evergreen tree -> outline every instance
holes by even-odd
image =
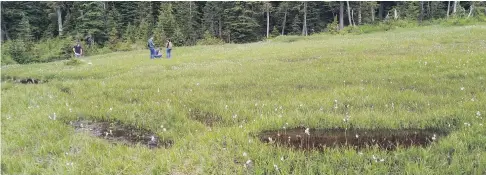
[[[272,30],[271,35],[272,37],[276,37],[280,35],[279,30],[278,32],[277,26],[274,26]]]
[[[129,23],[123,35],[125,39],[125,41],[132,42],[130,43],[135,43],[137,38],[136,35],[135,27],[130,23]]]
[[[116,46],[118,42],[118,32],[116,27],[114,26],[113,26],[110,31],[109,34],[109,45],[110,49],[115,50],[116,50]]]
[[[18,38],[24,41],[31,41],[33,38],[31,27],[28,17],[23,13],[22,12],[22,17],[19,25],[18,26],[18,34],[17,38]]]
[[[91,35],[96,43],[103,44],[108,38],[105,32],[103,20],[104,9],[101,2],[97,1],[98,2],[84,2],[81,6],[81,15],[77,19],[77,24],[76,26],[78,34],[78,37],[82,36],[83,38],[87,35]]]
[[[225,16],[227,16],[227,21],[225,21],[225,26],[228,26],[229,33],[230,37],[230,41],[233,41],[237,43],[240,43],[256,41],[262,37],[261,33],[259,31],[260,25],[254,17],[255,16],[259,16],[258,11],[257,2],[244,2],[239,1],[235,2],[231,2],[233,6],[230,8],[224,10]]]
[[[294,34],[300,34],[301,32],[301,23],[300,19],[298,15],[295,15],[294,19],[293,19],[291,27],[291,32],[289,33]]]

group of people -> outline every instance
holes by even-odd
[[[150,50],[150,59],[160,58],[162,57],[162,53],[160,53],[160,48],[155,49],[155,44],[153,42],[153,36],[151,36],[148,41],[147,47],[148,46]],[[166,58],[170,59],[171,57],[172,43],[170,39],[167,39],[167,43],[165,44],[166,50]]]
[[[156,49],[154,44],[153,41],[153,36],[151,36],[148,41],[147,47],[148,46],[150,50],[150,59],[160,58],[162,57],[162,53],[160,52],[160,48],[158,48]],[[78,41],[76,45],[73,48],[74,56],[77,58],[81,57],[83,54],[83,49]],[[167,43],[165,44],[166,50],[166,58],[170,59],[171,57],[172,43],[170,39],[167,39]]]

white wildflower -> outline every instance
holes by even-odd
[[[354,136],[357,138],[359,138],[359,135],[357,134]]]
[[[433,134],[432,140],[435,141],[436,139],[436,134]]]
[[[465,88],[463,87],[459,88],[463,91]]]
[[[247,153],[245,152],[243,152],[243,156],[246,157],[247,157]]]
[[[476,114],[478,117],[482,115],[481,114],[480,111],[477,111]]]
[[[306,128],[305,132],[307,135],[311,135],[310,134],[309,128]]]
[[[276,171],[279,171],[279,169],[277,165],[275,164],[274,163],[274,167]]]

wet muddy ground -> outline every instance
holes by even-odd
[[[27,78],[23,79],[17,80],[18,83],[27,84],[37,84],[42,83],[42,81],[38,79],[32,78]]]
[[[384,150],[394,150],[398,147],[405,148],[413,146],[420,146],[424,147],[429,145],[433,142],[438,141],[440,137],[447,135],[448,132],[436,129],[354,129],[345,129],[341,128],[335,129],[320,129],[294,128],[296,129],[291,129],[271,131],[265,131],[259,134],[259,139],[263,142],[289,147],[297,149],[309,150],[313,149],[322,150],[327,147],[348,147],[358,149],[362,149],[372,147],[377,147]]]
[[[212,127],[216,124],[222,121],[222,117],[216,114],[211,113],[202,111],[198,109],[192,109],[189,114],[189,117],[194,120],[198,121],[206,125],[207,126]]]
[[[163,147],[168,148],[173,144],[173,140],[161,139],[155,134],[147,130],[141,129],[137,129],[134,127],[123,125],[117,122],[96,122],[84,120],[79,121],[71,121],[70,125],[74,127],[76,132],[88,132],[93,136],[105,139],[112,143],[125,145],[132,146],[139,144],[144,145],[150,148],[159,148]]]

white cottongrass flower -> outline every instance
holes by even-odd
[[[235,114],[231,117],[234,119],[238,118],[237,117],[237,114]]]
[[[467,126],[469,126],[467,127],[471,126],[471,124],[467,122],[463,124]]]
[[[251,167],[252,161],[251,160],[247,160],[244,165],[245,168],[247,168]]]
[[[283,161],[284,161],[284,157],[282,156],[280,160]]]
[[[306,128],[305,132],[307,135],[311,135],[310,134],[309,128]]]
[[[463,91],[465,88],[463,87],[459,88]]]
[[[354,136],[357,138],[359,138],[359,135],[357,134]]]
[[[273,143],[274,142],[272,138],[270,137],[268,137],[269,143]]]
[[[477,111],[476,114],[479,118],[481,115],[480,111]]]
[[[166,128],[163,128],[163,132],[166,132],[167,131]]]
[[[200,85],[199,81],[197,84],[196,82],[196,86],[199,86]]]
[[[49,115],[49,119],[54,120],[56,120],[57,116],[56,117],[56,113],[53,113],[53,116]]]
[[[275,164],[274,163],[274,167],[276,171],[279,171],[279,169],[277,165]]]
[[[243,152],[243,156],[246,157],[247,157],[247,153],[245,152]]]
[[[112,111],[113,109],[111,106],[109,110]]]
[[[73,166],[73,162],[69,162],[65,164],[68,166]]]

